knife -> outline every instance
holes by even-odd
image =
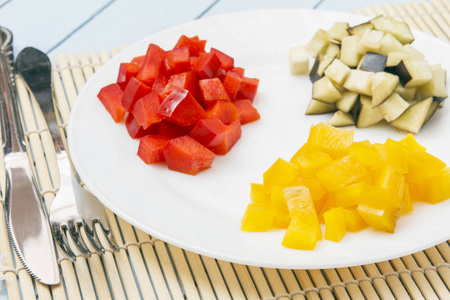
[[[6,173],[6,180],[4,200],[7,229],[11,243],[23,265],[34,278],[45,284],[51,285],[60,283],[59,270],[55,250],[48,219],[43,207],[41,197],[30,164],[27,153],[23,130],[20,119],[18,101],[15,89],[15,85],[13,65],[12,34],[8,29],[0,26],[0,85],[1,89],[0,98],[3,149]]]

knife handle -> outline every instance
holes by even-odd
[[[20,120],[17,95],[16,96],[15,87],[13,59],[12,36],[10,31],[4,27],[0,27],[0,86],[1,90],[0,97],[0,107],[2,127],[2,137],[4,153],[6,155],[13,152],[26,152],[26,146],[22,124]]]

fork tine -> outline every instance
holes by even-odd
[[[62,229],[60,225],[58,224],[53,223],[51,227],[52,227],[52,231],[55,239],[60,248],[67,257],[73,262],[75,262],[76,258],[76,256],[71,249],[68,243],[67,238]]]
[[[71,237],[76,246],[84,257],[91,257],[91,253],[82,239],[78,229],[78,223],[71,221],[70,221],[68,226],[68,230]]]
[[[101,226],[107,240],[113,250],[117,252],[121,250],[120,249],[116,242],[109,226],[108,222],[98,222]]]
[[[88,238],[91,244],[98,253],[103,254],[105,251],[104,247],[101,244],[98,240],[98,237],[94,229],[94,225],[93,221],[89,220],[90,221],[83,220],[83,226],[85,230],[87,238]]]

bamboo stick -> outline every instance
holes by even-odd
[[[407,296],[407,292],[405,288],[402,284],[398,276],[399,274],[394,271],[394,270],[388,261],[384,261],[376,264],[379,269],[381,273],[385,278],[385,280],[391,290],[393,294],[396,299],[401,299],[401,298],[405,299]]]
[[[369,278],[372,278],[372,284],[376,290],[381,299],[394,299],[394,295],[391,292],[386,282],[384,277],[382,276],[377,267],[375,264],[367,264],[369,265],[364,265],[363,268],[365,272]]]
[[[220,270],[217,262],[215,259],[205,256],[201,256],[203,263],[214,290],[217,298],[220,299],[231,299],[231,297],[222,274]]]
[[[206,273],[199,255],[194,253],[190,251],[185,250],[185,255],[188,261],[192,275],[195,280],[197,284],[198,289],[202,298],[205,299],[211,299],[215,298],[214,292],[212,288],[207,274]]]
[[[421,252],[414,253],[413,256],[418,264],[420,268],[424,270],[425,275],[428,280],[433,288],[439,299],[450,299],[450,292],[441,279],[435,268],[431,264],[424,252],[420,251]]]
[[[186,295],[187,299],[201,299],[195,286],[194,279],[190,270],[182,249],[179,248],[172,245],[168,244],[168,246],[171,256],[174,265]]]
[[[430,284],[430,283],[425,277],[423,270],[419,268],[419,267],[414,259],[412,255],[408,255],[401,258],[406,267],[406,268],[410,270],[412,274],[412,277],[423,295],[424,295],[425,299],[438,299],[438,298]]]
[[[288,291],[292,298],[292,300],[303,300],[306,298],[305,297],[301,288],[298,283],[292,270],[284,269],[279,269],[279,271],[284,283],[287,287]]]
[[[273,295],[268,284],[264,275],[261,268],[252,266],[248,266],[248,269],[251,276],[260,296],[263,299],[268,298],[273,296]]]
[[[424,298],[418,287],[414,281],[411,275],[411,273],[405,266],[403,262],[400,258],[397,258],[390,261],[390,262],[394,269],[399,275],[400,278],[410,297],[415,300],[424,299]]]
[[[325,276],[326,282],[330,283],[328,285],[332,287],[337,298],[340,299],[351,299],[347,292],[346,287],[341,281],[337,272],[336,269],[325,269],[324,268],[323,273]]]
[[[223,276],[229,291],[231,295],[232,299],[242,299],[245,297],[242,289],[236,274],[231,263],[220,260],[217,261],[217,262],[220,268],[220,270]]]
[[[264,268],[263,271],[271,289],[273,294],[276,298],[277,299],[285,300],[289,300],[290,297],[287,295],[287,291],[282,281],[277,269],[271,268]]]
[[[255,285],[251,277],[248,269],[247,266],[239,264],[233,264],[235,270],[241,284],[243,288],[246,298],[250,300],[253,299],[260,299],[263,298],[259,296]]]
[[[319,293],[318,289],[314,286],[308,273],[306,270],[294,270],[294,272],[301,286],[303,291],[305,292],[305,296],[306,296],[308,300],[320,299]]]
[[[360,299],[364,297],[362,293],[358,283],[353,276],[349,268],[337,268],[336,270],[343,283],[344,283],[347,291],[353,300],[354,299]]]
[[[366,298],[369,299],[379,299],[379,297],[375,290],[375,289],[370,279],[366,274],[362,266],[353,266],[355,267],[350,267],[350,269],[355,279],[359,282],[361,290]]]

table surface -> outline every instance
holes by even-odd
[[[80,53],[86,53],[114,48],[124,44],[130,45],[147,36],[173,26],[201,18],[240,11],[263,9],[292,8],[317,9],[350,12],[364,7],[389,2],[385,0],[368,0],[364,1],[348,0],[267,0],[251,1],[229,0],[204,0],[186,1],[176,0],[154,1],[132,0],[98,0],[94,1],[86,0],[70,1],[48,0],[42,1],[20,0],[0,0],[0,25],[12,31],[14,35],[14,51],[15,57],[24,47],[33,46],[47,53],[51,58],[59,54]],[[7,299],[6,289],[3,282],[0,286],[0,299]],[[411,2],[411,0],[396,0],[392,2],[400,3]]]

